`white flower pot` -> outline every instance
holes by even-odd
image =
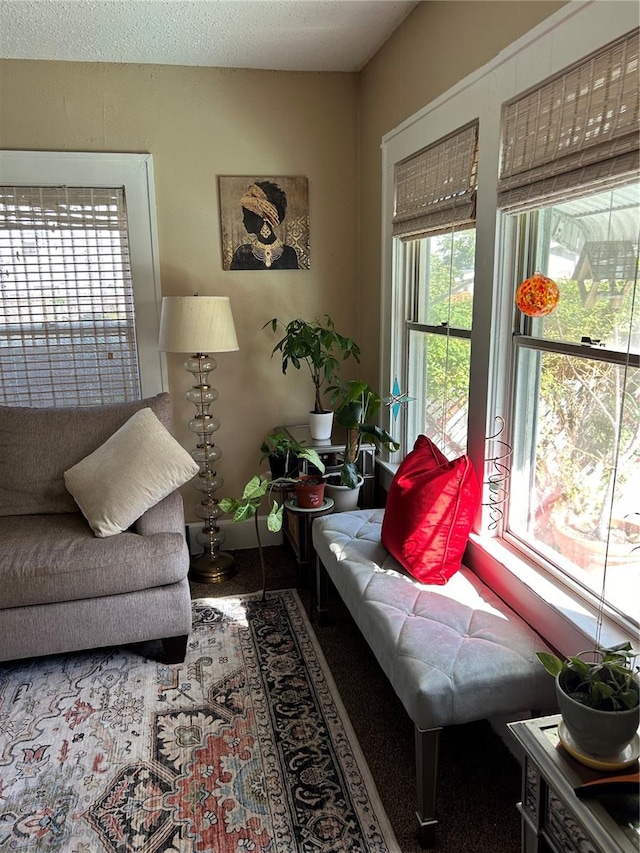
[[[326,485],[325,494],[334,500],[334,507],[333,512],[341,512],[354,510],[358,509],[358,502],[360,490],[364,481],[362,477],[359,477],[357,486],[353,489],[341,484],[332,484],[328,479]]]
[[[330,440],[331,436],[333,420],[334,415],[333,411],[330,411],[321,413],[309,412],[309,422],[311,437],[315,440]]]

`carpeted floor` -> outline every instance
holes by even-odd
[[[325,627],[313,626],[328,663],[377,786],[380,797],[403,853],[421,853],[416,831],[413,725],[339,597],[334,591],[331,597],[331,623]],[[438,798],[438,853],[517,853],[520,849],[520,822],[515,803],[520,799],[520,766],[487,721],[444,729],[441,735]],[[261,574],[257,549],[235,551],[238,570],[236,577],[216,585],[192,584],[192,598],[224,596],[260,590]],[[311,608],[307,577],[299,579],[296,561],[289,549],[283,546],[266,548],[267,589],[294,588],[300,579],[299,594],[306,608]]]

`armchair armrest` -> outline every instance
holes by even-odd
[[[180,533],[184,538],[185,534],[185,525],[182,495],[179,490],[176,490],[144,513],[135,524],[135,529],[138,534],[146,536],[158,533]]]

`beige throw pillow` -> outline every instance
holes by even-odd
[[[65,486],[75,500],[96,536],[103,538],[125,531],[146,511],[198,473],[199,467],[189,454],[171,435],[148,407],[138,411],[100,447],[64,473]]]

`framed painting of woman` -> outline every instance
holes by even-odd
[[[223,270],[273,270],[310,269],[308,181],[307,177],[277,177],[219,176]]]

